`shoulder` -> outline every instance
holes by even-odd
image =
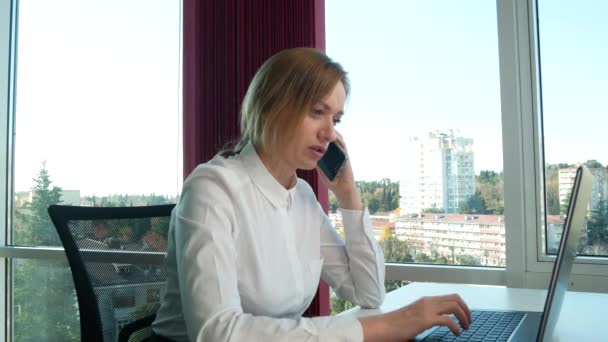
[[[208,215],[212,212],[219,216],[229,220],[234,217],[235,206],[234,208],[235,199],[238,198],[240,190],[249,181],[249,177],[240,164],[239,160],[232,160],[235,158],[225,158],[218,155],[211,160],[196,167],[185,180],[183,186],[178,204],[176,208],[176,214],[180,217],[195,222],[203,222]]]
[[[297,178],[296,187],[296,191],[301,194],[307,196],[312,196],[316,198],[316,197],[312,188],[309,183],[305,180],[300,178]]]
[[[305,180],[300,178],[297,179],[296,188],[296,192],[297,196],[305,200],[305,201],[315,205],[315,206],[319,205],[318,202],[317,197],[309,183]]]
[[[206,163],[200,164],[195,168],[185,180],[183,185],[182,196],[192,192],[203,194],[207,197],[211,198],[219,196],[225,196],[237,190],[243,183],[248,182],[249,177],[241,162],[235,158],[226,158],[218,155]]]

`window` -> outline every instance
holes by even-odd
[[[7,240],[3,241],[2,256],[8,258],[9,271],[3,298],[7,306],[8,340],[80,340],[77,306],[72,278],[58,237],[46,211],[48,205],[57,203],[90,206],[121,206],[158,204],[175,202],[180,191],[182,175],[181,158],[181,1],[89,1],[83,2],[26,0],[18,1],[0,0],[0,33],[1,51],[12,58],[0,58],[1,70],[12,70],[12,74],[2,75],[1,101],[11,105],[2,107],[2,127],[12,127],[1,133],[3,153],[3,178],[8,194],[8,203],[1,203],[9,216],[2,214]],[[135,297],[129,294],[116,297],[113,305],[122,311],[131,307]],[[150,292],[148,300],[156,300],[156,295]]]
[[[584,257],[578,258],[572,277],[572,287],[579,290],[608,291],[602,284],[608,272],[604,259],[608,237],[604,203],[606,194],[606,160],[602,160],[600,99],[601,81],[606,79],[606,50],[601,43],[607,28],[599,16],[605,6],[602,2],[592,1],[567,5],[543,0],[528,0],[506,0],[494,2],[481,1],[449,3],[421,1],[398,2],[384,1],[373,5],[334,1],[326,3],[327,53],[345,66],[351,77],[352,92],[340,130],[349,145],[356,177],[360,181],[363,197],[371,211],[377,210],[386,184],[398,183],[399,210],[390,212],[395,222],[395,229],[377,222],[378,240],[402,237],[413,260],[405,263],[387,253],[387,279],[403,281],[432,281],[478,283],[542,288],[547,286],[553,260],[551,254],[560,235],[563,218],[558,214],[572,184],[572,175],[565,164],[585,163],[597,170],[592,203],[581,250]],[[436,250],[436,258],[423,259],[415,251]],[[433,225],[437,225],[437,236],[428,236]],[[451,267],[433,265],[440,258]],[[456,214],[463,216],[461,221],[449,221]],[[477,264],[488,267],[463,267]]]
[[[495,2],[382,1],[373,4],[344,1],[326,1],[326,45],[328,55],[343,65],[350,77],[352,92],[346,107],[346,116],[338,128],[346,140],[359,189],[370,213],[376,238],[382,246],[388,263],[386,289],[390,291],[405,280],[416,280],[417,271],[403,264],[506,267],[505,247],[495,246],[495,241],[488,238],[480,226],[489,224],[504,242],[505,237],[502,153],[498,40]],[[335,211],[338,205],[330,193],[330,211]]]
[[[548,254],[555,254],[561,233],[575,174],[575,166],[582,164],[589,168],[593,176],[593,189],[588,211],[586,226],[583,233],[579,254],[591,256],[608,256],[608,198],[607,163],[604,145],[601,138],[604,133],[605,108],[603,92],[605,81],[608,77],[608,68],[605,62],[608,58],[608,50],[603,43],[608,27],[601,14],[608,8],[602,1],[584,1],[571,4],[544,0],[538,0],[538,22],[542,93],[542,108],[545,166],[546,217],[545,250]]]
[[[328,55],[342,64],[350,75],[352,91],[346,110],[347,115],[338,128],[346,139],[362,197],[370,212],[378,240],[383,244],[395,244],[395,254],[386,252],[387,262],[407,262],[490,266],[487,261],[491,246],[483,241],[483,236],[472,235],[470,246],[461,236],[467,232],[479,232],[482,224],[492,225],[504,235],[504,224],[500,219],[503,209],[502,167],[499,76],[495,4],[487,1],[449,3],[424,1],[365,3],[327,1],[326,6],[326,43]],[[444,225],[459,222],[462,228],[441,239]],[[492,265],[505,266],[505,249]],[[467,214],[476,214],[475,219],[469,219]],[[424,229],[416,228],[423,223]]]
[[[549,92],[545,93],[546,82],[556,82],[551,74],[561,57],[555,56],[557,44],[550,40],[556,38],[555,32],[544,36],[542,32],[551,29],[551,25],[543,28],[549,18],[557,14],[554,10],[565,4],[545,4],[532,0],[497,1],[501,83],[501,92],[503,132],[503,151],[505,170],[505,221],[508,226],[506,240],[508,270],[504,281],[508,286],[540,288],[547,287],[554,259],[551,255],[552,243],[561,232],[561,223],[551,213],[556,211],[559,200],[554,197],[559,190],[559,165],[552,165],[558,160],[572,158],[572,152],[561,150],[562,142],[557,140],[560,128],[577,126],[561,120],[554,106],[559,103],[567,103],[570,95],[577,97],[576,92],[558,94],[565,99],[555,99],[556,89],[567,90],[556,83],[549,85]],[[604,285],[608,271],[605,259],[581,256],[576,261],[570,281],[570,288],[586,291],[608,291]],[[553,25],[568,27],[571,15],[578,16],[579,10],[590,6],[599,11],[599,3],[576,3],[577,11],[562,8],[558,12],[565,16],[553,21]],[[597,46],[602,46],[597,37],[602,26],[593,26],[593,17],[589,17],[582,28],[587,33],[579,39],[591,39]],[[566,52],[563,44],[560,48],[563,54],[583,53],[579,44]],[[578,149],[587,149],[584,142],[572,141],[571,145],[562,145]],[[543,46],[553,46],[548,51],[543,53]],[[562,188],[567,188],[567,182],[562,181]],[[569,75],[565,66],[563,77]],[[586,62],[579,62],[576,67],[581,67]],[[567,173],[562,172],[562,179],[567,178]],[[549,74],[544,73],[545,67],[549,69]],[[601,120],[595,113],[594,120]],[[571,114],[578,119],[582,116]],[[584,158],[584,152],[579,155]],[[558,176],[551,175],[557,172]]]

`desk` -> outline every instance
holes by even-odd
[[[367,310],[356,307],[340,314],[344,315],[353,315],[360,317],[392,311],[412,302],[424,296],[458,293],[472,309],[506,309],[532,311],[543,311],[544,304],[547,290],[509,288],[498,286],[446,284],[430,283],[412,283],[387,294],[384,303],[379,309]],[[604,294],[568,291],[565,297],[556,330],[553,334],[551,341],[608,341],[605,330],[608,325],[607,313],[608,307],[608,294]]]

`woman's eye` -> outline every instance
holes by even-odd
[[[334,119],[333,121],[334,125],[336,125],[340,123],[341,121],[341,119]]]
[[[323,113],[323,110],[319,109],[313,109],[313,114],[318,115],[323,115],[324,111]]]

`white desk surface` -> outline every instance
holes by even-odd
[[[543,310],[547,290],[511,288],[496,286],[428,283],[412,283],[401,288],[388,293],[383,304],[379,309],[367,310],[356,307],[341,314],[355,315],[359,317],[392,311],[410,303],[424,296],[458,293],[472,309],[485,309],[539,311]],[[608,294],[577,292],[568,291],[565,297],[556,330],[553,334],[551,341],[608,341],[607,329],[608,325]]]

